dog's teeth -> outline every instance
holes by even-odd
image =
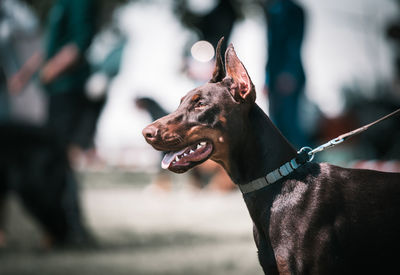
[[[175,158],[175,161],[179,162],[177,161],[179,161],[179,157],[177,155]]]
[[[189,154],[190,152],[190,154],[194,153],[194,150],[190,150]]]
[[[183,156],[187,156],[189,154],[185,153],[184,154]]]
[[[197,146],[197,149],[200,149],[202,147],[199,143]]]
[[[202,142],[200,142],[201,147],[202,146],[205,146],[206,144],[206,142],[204,141]]]

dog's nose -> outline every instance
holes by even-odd
[[[158,128],[153,125],[148,125],[150,126],[145,127],[142,132],[143,135],[148,142],[152,142],[156,140],[157,138],[158,132]]]

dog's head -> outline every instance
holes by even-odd
[[[238,58],[231,43],[227,49],[225,55],[225,70],[220,51],[222,39],[218,43],[216,54],[216,63],[212,78],[208,83],[192,90],[182,98],[178,109],[174,112],[157,120],[143,129],[143,134],[147,142],[157,150],[167,152],[162,162],[162,167],[177,173],[182,173],[210,158],[219,163],[227,169],[229,153],[239,141],[242,131],[245,131],[247,114],[256,97],[254,86],[244,66]]]

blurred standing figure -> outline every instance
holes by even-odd
[[[90,73],[90,67],[85,57],[85,53],[89,46],[95,33],[96,8],[94,0],[55,0],[48,17],[44,51],[35,53],[9,81],[9,89],[11,93],[18,93],[36,73],[48,96],[48,119],[47,123],[48,129],[52,131],[60,142],[68,152],[71,160],[76,149],[85,141],[80,140],[82,114],[86,104],[84,86]],[[63,204],[67,213],[70,232],[67,241],[72,242],[82,242],[87,235],[82,225],[77,192],[77,183],[72,170],[64,188]]]
[[[11,105],[9,101],[9,96],[7,90],[7,79],[11,77],[17,70],[19,65],[19,56],[14,43],[15,39],[20,35],[25,36],[28,34],[35,33],[38,24],[35,15],[27,5],[17,0],[1,0],[0,3],[0,141],[2,141],[2,136],[11,134],[6,131],[2,131],[2,125],[9,122],[12,118]],[[7,158],[7,164],[2,163],[5,154],[2,148],[10,146],[8,144],[4,145],[0,143],[0,228],[0,248],[6,247],[6,239],[4,231],[6,217],[6,200],[9,187],[5,174],[6,166],[11,162]]]
[[[305,79],[305,74],[302,63],[301,54],[301,49],[303,40],[305,24],[305,14],[303,8],[291,0],[266,0],[265,7],[268,35],[268,59],[266,69],[266,90],[268,94],[269,102],[269,113],[272,120],[290,142],[299,147],[305,146],[307,142],[304,131],[301,127],[299,121],[299,100],[304,91]]]
[[[189,7],[193,6],[193,1],[187,0],[175,0],[175,6],[176,12],[184,25],[197,32],[201,40],[205,40],[211,43],[215,47],[222,36],[226,37],[225,38],[221,47],[221,52],[225,52],[234,26],[235,22],[243,17],[240,1],[234,0],[227,0],[205,1],[214,4],[211,9],[205,11],[197,11]]]
[[[38,73],[39,80],[43,85],[48,96],[49,103],[48,116],[48,125],[57,135],[62,142],[70,147],[82,142],[79,138],[80,116],[85,104],[84,85],[90,73],[90,67],[85,57],[85,53],[90,44],[95,33],[95,26],[96,12],[94,0],[55,0],[50,12],[48,18],[44,48],[44,52],[37,52],[27,61],[16,75],[10,80],[9,87],[11,93],[19,92],[27,83],[34,74]]]
[[[0,3],[0,123],[11,119],[12,114],[9,100],[9,96],[7,92],[7,80],[19,69],[20,53],[16,47],[15,41],[18,39],[35,34],[38,26],[38,21],[35,15],[28,5],[18,0],[1,0]]]

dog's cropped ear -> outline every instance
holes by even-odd
[[[223,36],[219,41],[216,48],[216,56],[215,61],[216,59],[215,68],[212,77],[212,79],[208,82],[212,83],[216,83],[221,81],[225,76],[225,72],[223,64],[223,62],[221,54],[221,46],[223,42],[224,38]]]
[[[251,103],[255,103],[256,95],[254,86],[247,71],[244,66],[238,58],[232,44],[230,44],[227,49],[225,55],[225,64],[226,68],[227,76],[228,77],[232,78],[233,82],[230,87],[230,91],[234,98],[238,101],[245,101]]]

